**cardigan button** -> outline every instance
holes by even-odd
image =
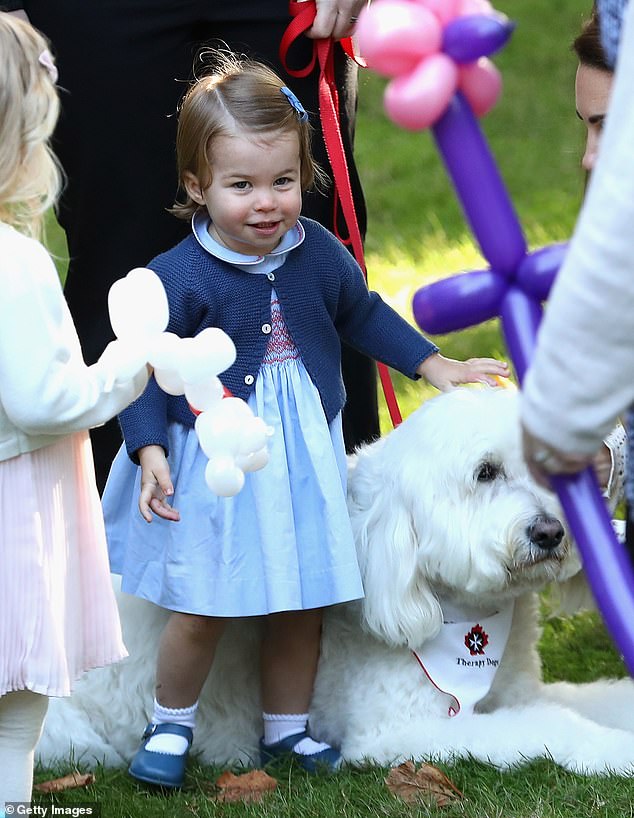
[[[244,383],[249,386],[253,384],[255,379],[253,375],[249,374],[244,377]]]
[[[270,334],[272,330],[271,324],[269,323],[264,323],[261,328],[261,331],[265,334]]]
[[[269,272],[267,275],[267,279],[272,282],[275,281],[275,276],[273,272]]]

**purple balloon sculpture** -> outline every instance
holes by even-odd
[[[458,92],[443,117],[433,127],[434,136],[467,218],[484,256],[491,265],[490,279],[482,272],[455,276],[418,290],[414,297],[413,309],[418,325],[427,332],[447,332],[469,326],[499,315],[508,349],[521,384],[532,357],[542,313],[540,301],[546,297],[565,253],[565,245],[554,245],[527,256],[523,235],[509,197],[477,121],[466,101]],[[630,673],[634,676],[634,573],[623,547],[616,538],[606,506],[591,468],[571,477],[555,476],[552,481],[579,549],[587,576],[599,608]],[[477,275],[474,286],[461,287],[457,280]]]
[[[521,384],[532,358],[542,314],[541,302],[546,298],[566,251],[566,244],[553,245],[529,254],[520,224],[501,177],[478,123],[466,98],[459,90],[453,96],[444,112],[432,127],[434,137],[467,219],[491,269],[468,272],[439,281],[418,290],[413,298],[413,312],[419,327],[432,334],[448,333],[499,316],[507,346]],[[591,467],[573,477],[553,476],[552,481],[579,549],[589,582],[605,621],[630,673],[634,676],[634,572],[624,549],[615,536],[606,504]],[[480,15],[465,15],[446,22],[443,33],[443,51],[459,64],[478,57],[484,43],[494,51],[497,37],[503,39],[496,24],[482,20]]]

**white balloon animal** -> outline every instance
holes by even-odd
[[[246,472],[261,469],[268,461],[267,437],[274,431],[254,414],[246,402],[233,396],[228,397],[218,375],[232,365],[236,357],[236,349],[230,337],[220,328],[206,328],[193,338],[182,338],[165,331],[169,320],[168,301],[161,281],[154,272],[146,268],[135,268],[111,286],[108,298],[110,320],[116,339],[109,345],[107,353],[117,365],[116,372],[123,372],[122,362],[129,362],[131,374],[146,361],[153,365],[156,382],[168,394],[185,396],[196,417],[195,428],[201,448],[209,459],[205,478],[211,491],[221,496],[233,496],[243,488]]]

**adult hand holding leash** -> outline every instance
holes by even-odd
[[[367,0],[316,0],[316,14],[311,28],[306,32],[306,36],[315,39],[324,39],[331,38],[335,40],[350,36],[362,8],[367,4]]]

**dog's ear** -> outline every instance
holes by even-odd
[[[442,622],[442,612],[439,603],[419,569],[418,555],[420,539],[398,474],[386,470],[383,464],[381,441],[361,451],[349,474],[349,507],[365,594],[362,604],[364,628],[391,645],[405,645],[414,649],[437,634]]]

